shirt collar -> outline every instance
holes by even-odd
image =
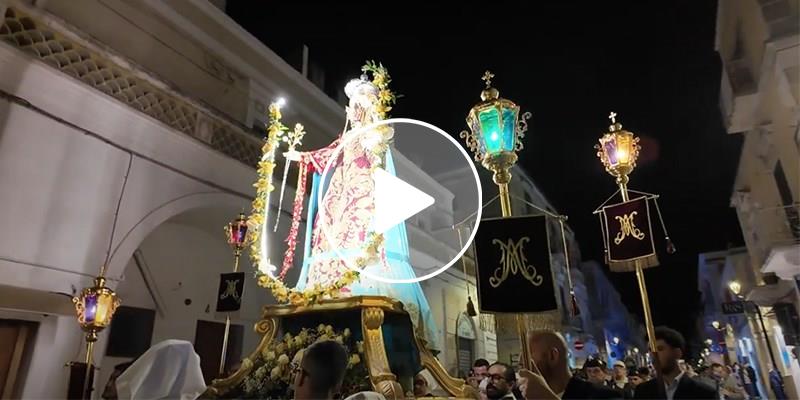
[[[665,386],[668,388],[674,385],[677,385],[680,380],[683,376],[685,372],[682,371],[682,372],[675,377],[671,382],[667,383],[665,381]]]

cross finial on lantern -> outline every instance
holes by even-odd
[[[491,86],[491,80],[495,75],[488,70],[486,70],[481,79],[485,82],[486,86],[486,88],[490,88]]]
[[[616,118],[617,114],[616,113],[612,111],[609,115],[608,117],[611,121],[612,124],[615,124],[616,122]]]

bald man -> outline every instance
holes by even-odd
[[[572,376],[567,360],[568,354],[566,342],[561,334],[551,331],[533,331],[528,334],[528,346],[533,363],[531,367],[533,371],[524,370],[519,373],[526,382],[522,385],[526,399],[621,399],[620,395],[615,391],[605,387],[601,387]]]

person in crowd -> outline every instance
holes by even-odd
[[[114,400],[118,399],[116,383],[119,376],[129,368],[133,364],[133,360],[129,362],[121,363],[116,365],[113,370],[108,380],[101,397],[107,400]]]
[[[513,368],[505,363],[495,362],[488,370],[488,381],[486,387],[486,397],[491,400],[504,399],[515,399],[512,389],[516,382],[516,374]]]
[[[372,391],[362,391],[349,396],[344,400],[386,400],[385,396],[380,393]]]
[[[200,365],[200,358],[194,350],[192,343],[181,340],[166,340],[153,346],[128,367],[116,380],[117,395],[119,399],[169,399],[194,400],[204,392],[206,388]]]
[[[584,366],[584,370],[586,374],[588,381],[596,385],[605,386],[607,381],[606,379],[605,362],[597,358],[591,358],[585,362]]]
[[[759,395],[757,387],[757,375],[755,369],[751,365],[748,357],[744,357],[742,365],[742,377],[744,385],[745,390],[751,398],[754,397],[758,397]]]
[[[482,381],[488,376],[488,371],[490,364],[486,359],[480,358],[475,360],[471,369],[470,374],[467,380],[470,385],[477,389]]]
[[[628,376],[628,380],[634,388],[640,384],[644,382],[644,381],[639,374],[635,371],[631,370]]]
[[[659,327],[655,329],[656,345],[656,366],[659,370],[660,375],[656,378],[638,385],[635,390],[635,399],[664,399],[668,400],[679,399],[718,399],[717,391],[713,388],[688,377],[679,369],[678,360],[682,359],[685,346],[685,340],[679,332],[666,327]]]
[[[697,375],[696,371],[695,370],[691,364],[687,363],[684,369],[685,374],[689,377],[691,378],[695,378]]]
[[[770,386],[772,389],[776,400],[784,400],[788,399],[784,389],[783,379],[780,373],[774,369],[770,369],[769,374],[769,378]]]
[[[694,379],[710,387],[716,387],[717,385],[716,381],[713,377],[711,373],[711,368],[705,365],[698,368],[697,375]]]
[[[647,366],[644,366],[637,369],[637,375],[641,378],[642,382],[642,383],[648,381],[652,378],[650,370]]]
[[[719,392],[722,397],[727,400],[743,400],[745,397],[745,392],[743,388],[739,386],[735,378],[729,369],[725,366],[715,362],[711,367],[712,375],[716,381]]]
[[[551,331],[533,331],[528,336],[528,345],[532,361],[530,366],[531,370],[526,369],[520,370],[520,376],[526,381],[520,387],[525,399],[619,399],[622,397],[618,393],[604,386],[596,385],[573,376],[569,368],[568,359],[568,348],[565,340],[559,333]]]
[[[634,386],[628,379],[627,367],[624,362],[618,360],[614,362],[612,372],[612,379],[608,381],[608,386],[613,389],[622,394],[623,398],[629,399],[633,398],[634,390]]]
[[[414,379],[414,396],[418,398],[421,397],[435,397],[430,393],[429,385],[426,378],[421,374],[417,374]]]
[[[348,355],[346,350],[343,346],[332,340],[327,340],[314,343],[304,351],[298,370],[295,375],[294,388],[294,398],[298,400],[308,400],[333,399],[338,397],[344,377],[348,361]]]

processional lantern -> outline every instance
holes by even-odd
[[[653,242],[649,202],[654,203],[667,244],[667,252],[671,254],[676,251],[668,235],[657,201],[658,195],[628,189],[629,176],[635,168],[641,147],[638,138],[632,132],[624,130],[615,113],[611,112],[608,117],[611,122],[607,132],[599,139],[599,143],[595,146],[596,154],[609,174],[615,178],[622,202],[607,205],[615,197],[616,193],[594,211],[599,214],[606,261],[612,271],[618,272],[635,271],[643,305],[645,321],[651,352],[655,352],[655,335],[649,303],[649,299],[643,273],[644,268],[654,267],[659,264]],[[636,194],[636,198],[630,199],[630,193]]]
[[[484,167],[493,172],[493,180],[499,187],[501,206],[504,217],[512,215],[508,190],[508,185],[511,179],[510,169],[516,162],[518,158],[516,153],[523,148],[522,140],[527,130],[527,120],[531,115],[528,111],[518,118],[519,107],[512,101],[499,97],[499,91],[491,85],[491,79],[495,76],[490,71],[486,71],[483,76],[486,88],[481,92],[481,102],[472,107],[467,117],[467,124],[471,132],[462,131],[460,135],[474,154],[474,159],[482,163]]]

